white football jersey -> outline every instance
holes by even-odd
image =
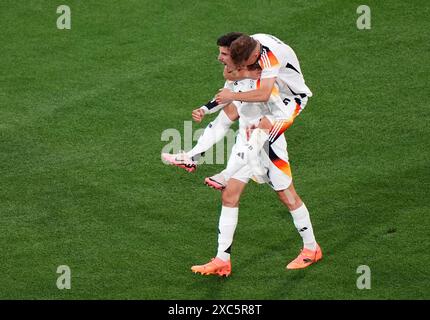
[[[262,69],[261,79],[277,77],[276,83],[277,83],[280,91],[285,94],[294,96],[301,95],[312,96],[312,93],[305,83],[298,59],[292,48],[274,36],[266,34],[257,34],[250,36],[262,44],[261,53],[258,63]]]
[[[270,113],[270,111],[267,104],[263,103],[254,103],[238,101],[233,101],[233,102],[237,109],[240,118],[239,119],[240,126],[248,126],[258,122],[262,117]],[[259,80],[247,79],[236,81],[229,81],[229,87],[231,91],[236,92],[245,92],[257,89],[258,81]]]
[[[285,105],[279,95],[277,84],[275,84],[275,87],[268,101],[264,103],[252,102],[232,101],[236,107],[239,115],[239,134],[245,137],[246,135],[246,128],[253,125],[258,126],[259,122],[262,117],[273,115],[277,115],[281,109],[284,109]],[[236,81],[226,81],[225,87],[234,92],[245,92],[257,89],[260,83],[260,80],[246,79]]]

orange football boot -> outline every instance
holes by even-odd
[[[322,259],[322,252],[320,247],[317,243],[317,247],[315,251],[305,248],[303,248],[297,258],[295,259],[286,266],[287,269],[300,269],[305,268],[314,263]]]
[[[226,262],[216,257],[217,258],[212,258],[211,261],[206,264],[202,265],[196,265],[191,267],[191,270],[195,273],[199,273],[203,275],[213,275],[224,276],[228,277],[231,273],[231,264],[230,260]]]

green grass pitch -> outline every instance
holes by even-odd
[[[429,137],[430,11],[427,1],[366,1],[371,10],[371,30],[358,30],[356,25],[358,1],[331,0],[141,1],[29,1],[1,0],[0,11],[0,299],[429,299]],[[204,277],[190,273],[190,265],[206,262],[216,251],[220,194],[204,186],[202,179],[223,169],[222,164],[202,165],[193,175],[161,163],[159,154],[167,142],[160,139],[163,131],[171,127],[182,131],[194,108],[206,102],[223,84],[221,65],[217,61],[216,37],[231,31],[274,34],[296,49],[307,84],[314,93],[306,108],[286,134],[296,188],[310,210],[316,236],[324,252],[324,260],[303,271],[285,271],[285,264],[296,256],[302,244],[289,214],[268,186],[249,185],[243,196],[232,255],[233,275],[229,278]],[[57,7],[63,3],[71,7],[71,30],[57,30]],[[57,266],[70,266],[72,289],[57,289]],[[371,289],[358,290],[356,283],[360,264],[371,268]],[[204,128],[212,116],[193,129]]]

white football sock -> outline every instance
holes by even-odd
[[[269,136],[263,129],[256,128],[258,129],[254,129],[249,140],[247,144],[236,149],[235,153],[231,153],[231,157],[236,157],[235,161],[229,161],[226,168],[223,172],[224,178],[228,180],[238,171],[245,165],[249,165],[252,170],[259,167],[259,154]]]
[[[317,244],[314,235],[309,213],[304,203],[303,203],[301,207],[290,212],[293,218],[294,224],[297,229],[303,240],[304,248],[306,248],[315,251]]]
[[[187,151],[187,156],[194,160],[198,160],[201,154],[208,150],[225,136],[228,130],[233,122],[222,109],[218,115],[205,129],[203,133],[199,138],[196,145],[188,153]]]
[[[230,260],[231,245],[232,245],[235,230],[237,225],[238,219],[238,208],[233,208],[222,206],[221,214],[219,221],[219,225],[218,246],[217,257],[224,261]]]

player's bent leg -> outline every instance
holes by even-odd
[[[162,158],[165,163],[177,166],[184,169],[189,172],[195,171],[197,167],[197,159],[225,136],[231,125],[238,117],[237,109],[233,104],[229,104],[220,111],[218,115],[205,129],[202,135],[198,140],[196,146],[187,152],[181,152],[177,154],[162,153]]]
[[[237,159],[233,155],[239,151],[241,143],[242,145],[241,139],[238,139],[232,149],[232,154],[228,161],[227,168],[221,172],[214,175],[210,177],[205,178],[205,184],[215,189],[220,190],[224,190],[227,185],[227,181],[225,177],[225,173],[229,167],[231,167]],[[233,179],[240,181],[247,184],[250,178],[252,177],[252,173],[249,166],[244,166],[236,172],[232,178]]]
[[[261,164],[260,153],[265,146],[268,147],[268,143],[267,143],[269,136],[269,132],[272,126],[271,121],[267,117],[263,117],[260,121],[258,127],[252,131],[248,141],[249,147],[249,153],[247,159],[247,163],[251,169],[254,175],[261,176],[265,175],[266,172]],[[269,155],[269,150],[264,151]]]
[[[238,147],[231,155],[234,159],[228,163],[226,168],[223,172],[224,177],[227,182],[231,178],[240,170],[246,166],[250,167],[254,175],[261,176],[266,173],[261,165],[259,155],[262,148],[264,147],[269,136],[268,131],[270,127],[270,121],[264,117],[260,122],[259,126],[253,130],[248,141],[244,144]]]
[[[258,128],[254,129],[249,140],[249,151],[247,159],[247,164],[251,169],[254,175],[261,176],[265,175],[266,171],[262,165],[260,157],[260,153],[265,145],[267,145],[266,142],[269,136],[267,132],[264,129]],[[270,153],[266,150],[267,154]]]
[[[196,160],[205,152],[208,150],[225,136],[233,122],[239,118],[236,106],[234,104],[230,103],[223,108],[219,113],[217,117],[206,127],[203,133],[199,138],[196,145],[187,154],[191,159]]]

